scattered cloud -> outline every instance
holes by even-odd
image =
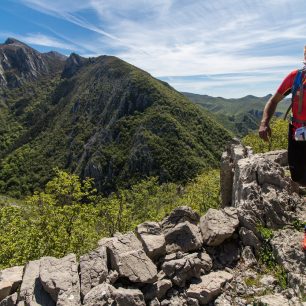
[[[227,73],[228,77],[222,81],[230,86],[237,86],[245,84],[245,80],[239,83],[233,80],[232,75],[247,71],[253,71],[253,84],[261,86],[274,79],[256,80],[260,72],[268,69],[272,72],[279,70],[286,72],[301,64],[303,49],[306,39],[306,23],[304,22],[306,10],[303,0],[259,0],[255,1],[227,0],[212,1],[190,0],[127,0],[123,1],[115,0],[91,0],[87,1],[73,0],[56,0],[52,1],[44,0],[20,0],[23,4],[42,13],[58,18],[83,29],[95,35],[95,39],[81,40],[76,35],[72,42],[75,46],[84,46],[80,53],[95,55],[106,53],[115,55],[149,72],[154,76],[163,78],[169,76],[191,76],[205,74],[215,75]],[[170,84],[181,90],[186,80]],[[214,84],[209,82],[205,85],[206,80],[201,80],[203,91]],[[280,81],[283,75],[274,76]],[[200,85],[195,81],[195,87]]]

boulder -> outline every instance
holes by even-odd
[[[162,234],[160,225],[156,222],[146,222],[141,224],[136,227],[136,234],[139,239],[141,242],[145,252],[152,260],[157,259],[162,256],[165,255],[166,251],[166,243],[164,235]]]
[[[240,227],[239,231],[239,235],[243,245],[245,246],[252,247],[256,254],[259,254],[260,248],[261,250],[262,243],[261,241],[252,230],[250,230],[244,227]],[[256,232],[257,234],[257,229]]]
[[[165,295],[168,290],[172,287],[172,283],[171,280],[167,279],[163,279],[159,280],[153,284],[150,284],[143,289],[144,295],[144,297],[146,301],[155,299],[156,298],[159,300],[161,300]]]
[[[80,278],[81,292],[82,298],[94,287],[103,282],[107,279],[108,274],[107,259],[106,247],[100,246],[95,250],[91,252],[80,257],[80,264],[79,262],[80,270]]]
[[[0,302],[0,306],[13,306],[17,305],[18,295],[16,291],[15,293],[12,293],[14,294],[8,296]]]
[[[116,270],[120,277],[128,278],[131,282],[142,283],[154,283],[157,279],[157,269],[152,261],[145,253],[140,242],[132,232],[123,235],[121,234],[114,237],[105,241],[105,245],[107,249],[108,255],[110,259],[110,265],[112,270]],[[102,245],[101,242],[98,244]]]
[[[262,305],[271,306],[290,306],[292,305],[289,300],[282,295],[280,294],[273,294],[269,295],[265,295],[260,297],[256,297],[255,300],[258,303],[262,303]]]
[[[207,254],[202,256],[199,253],[185,254],[178,252],[175,257],[173,253],[169,256],[166,256],[165,261],[161,267],[164,272],[172,281],[176,286],[184,287],[186,281],[194,277],[199,278],[202,272],[204,273],[212,265],[211,260]]]
[[[25,267],[22,283],[20,288],[19,297],[19,301],[18,306],[26,305],[27,306],[35,306],[39,305],[46,306],[55,306],[55,301],[51,297],[44,289],[42,285],[39,277],[40,273],[40,260],[36,260],[34,261],[30,261]]]
[[[57,306],[73,306],[80,305],[80,288],[78,272],[78,266],[75,254],[70,254],[60,259],[52,257],[43,257],[40,261],[40,278],[42,285],[46,292],[48,292]]]
[[[165,232],[166,248],[167,253],[172,253],[178,251],[186,252],[198,250],[202,247],[202,237],[198,226],[193,224],[188,221],[186,221],[176,225],[174,228],[169,229]]]
[[[235,208],[231,207],[227,207],[221,210],[218,210],[210,208],[205,215],[201,217],[200,222],[200,229],[202,233],[203,243],[209,246],[217,246],[221,244],[224,240],[232,236],[239,224],[237,212]]]
[[[207,304],[218,296],[222,293],[222,288],[226,282],[233,280],[233,275],[227,272],[223,271],[219,271],[217,272],[212,272],[207,275],[202,276],[200,281],[197,283],[189,285],[191,286],[187,290],[187,296],[199,300],[200,305]]]
[[[188,206],[181,206],[176,208],[165,218],[163,220],[161,223],[161,226],[163,230],[163,232],[166,232],[174,227],[178,224],[187,221],[192,224],[197,225],[201,217]]]
[[[23,271],[23,266],[16,266],[14,267],[5,269],[1,271],[0,272],[0,301],[4,299],[8,296],[12,294],[17,291],[18,288],[22,281]]]
[[[89,306],[106,306],[110,305],[125,306],[145,306],[144,297],[140,290],[136,289],[129,289],[121,288],[117,289],[109,284],[104,283],[95,287],[86,294],[84,298],[84,305]]]

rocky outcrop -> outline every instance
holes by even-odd
[[[15,292],[21,283],[22,282],[23,268],[22,266],[15,266],[17,267],[10,268],[0,271],[0,301],[6,297],[7,296]]]
[[[176,208],[160,222],[144,222],[135,229],[136,234],[129,232],[125,234],[117,233],[114,237],[101,239],[96,249],[80,257],[79,264],[73,254],[60,259],[46,257],[30,262],[24,267],[14,267],[0,272],[0,306],[75,305],[117,305],[121,306],[166,305],[214,305],[219,306],[250,305],[249,301],[259,304],[300,306],[305,286],[305,255],[300,246],[304,232],[297,230],[299,215],[304,216],[305,206],[298,194],[291,188],[292,182],[284,175],[285,152],[252,155],[250,150],[239,146],[232,146],[227,160],[231,162],[226,165],[232,176],[232,193],[222,209],[210,209],[201,217],[189,207],[184,206]],[[268,272],[257,262],[263,250],[280,264],[283,270],[273,275],[273,271]],[[263,230],[268,227],[269,239]],[[289,288],[284,288],[287,282]]]
[[[136,227],[136,234],[139,239],[140,240],[147,255],[153,260],[153,259],[157,259],[166,254],[166,242],[160,226],[157,222],[146,222],[142,224],[141,224]]]
[[[0,44],[0,86],[12,88],[21,86],[23,84],[28,81],[33,81],[37,80],[41,77],[58,73],[63,69],[66,58],[65,56],[60,56],[54,53],[41,53],[35,50],[23,43],[13,38],[8,38],[4,44]]]
[[[212,272],[207,275],[202,276],[200,281],[196,284],[192,284],[187,291],[187,296],[198,300],[201,305],[207,304],[222,293],[222,288],[226,282],[230,281],[234,278],[230,273],[223,271],[217,272]]]
[[[202,233],[203,239],[204,244],[211,246],[217,246],[221,244],[224,240],[232,236],[239,224],[238,216],[236,208],[226,208],[222,210],[210,209],[207,212],[200,220],[200,228]]]

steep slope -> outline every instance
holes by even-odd
[[[35,50],[23,43],[13,38],[8,38],[4,44],[0,44],[0,86],[12,88],[21,86],[23,84],[28,81],[38,80],[41,76],[50,76],[55,74],[63,69],[64,64],[66,57],[55,52],[41,53]]]
[[[238,136],[243,136],[256,129],[257,129],[262,116],[262,112],[266,103],[272,95],[268,95],[263,97],[257,97],[250,95],[237,99],[227,99],[220,97],[213,97],[206,95],[201,95],[183,92],[183,94],[192,101],[197,104],[215,114],[217,120],[225,127]],[[290,104],[290,99],[286,99],[278,105],[275,115],[279,117],[285,113]]]
[[[38,102],[33,102],[37,94],[31,95],[27,102],[15,98],[20,89],[6,91],[7,97],[2,99],[2,104],[8,104],[8,118],[17,121],[20,127],[16,137],[10,138],[9,143],[0,153],[2,157],[0,168],[0,192],[17,196],[31,192],[49,180],[52,175],[52,168],[57,167],[71,170],[84,177],[89,176],[94,178],[99,190],[107,193],[122,185],[126,187],[140,179],[149,176],[158,176],[161,182],[168,181],[185,182],[205,168],[218,166],[222,150],[231,136],[224,128],[182,95],[165,83],[155,79],[145,72],[115,57],[103,56],[88,59],[72,54],[67,60],[60,80],[55,77],[45,85],[41,80],[33,90],[41,97]],[[21,110],[26,103],[30,104],[30,109]],[[14,93],[15,99],[8,99]],[[8,137],[5,131],[3,137]]]

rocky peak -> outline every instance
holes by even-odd
[[[22,86],[25,82],[37,80],[43,76],[50,76],[57,73],[63,69],[63,59],[53,54],[42,54],[29,46],[13,38],[8,38],[5,43],[0,45],[0,86],[12,88]]]
[[[75,53],[72,53],[68,58],[66,61],[64,69],[61,77],[68,78],[75,74],[88,60]]]
[[[3,45],[11,45],[20,46],[24,46],[28,48],[31,48],[22,42],[14,38],[10,38],[12,37],[8,38],[7,38]]]

